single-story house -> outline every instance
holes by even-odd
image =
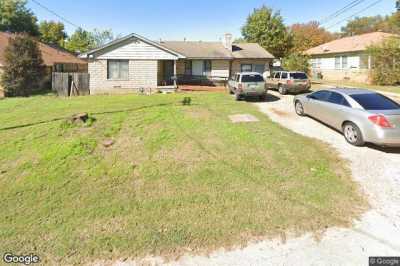
[[[87,62],[79,58],[72,54],[61,49],[50,46],[40,42],[38,42],[44,63],[46,67],[46,71],[48,74],[46,78],[48,82],[48,80],[51,76],[51,72],[87,72]],[[5,63],[5,59],[4,54],[5,50],[9,43],[9,39],[14,37],[15,35],[5,32],[0,32],[0,76]],[[3,90],[0,86],[0,98],[3,94]]]
[[[90,75],[90,93],[115,92],[151,88],[175,88],[180,84],[191,84],[195,83],[202,84],[204,81],[214,83],[227,80],[233,73],[243,71],[255,71],[262,73],[270,69],[274,56],[257,44],[253,43],[232,43],[232,34],[226,34],[222,42],[184,41],[153,41],[136,34],[131,34],[79,56],[88,60],[88,71]]]
[[[307,50],[306,53],[311,57],[310,62],[312,69],[312,74],[315,78],[320,73],[325,80],[348,80],[365,83],[369,83],[369,73],[372,66],[373,58],[367,54],[366,50],[369,46],[378,44],[389,38],[399,36],[393,34],[381,32],[374,32],[338,39]]]

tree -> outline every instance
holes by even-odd
[[[42,21],[39,26],[40,38],[41,41],[48,44],[55,45],[62,47],[64,46],[64,42],[67,37],[67,33],[66,35],[65,30],[64,24],[60,22],[48,21]]]
[[[87,52],[87,51],[96,47],[96,42],[93,36],[93,34],[81,28],[78,28],[70,37],[66,43],[65,48],[70,51],[76,53],[82,53]]]
[[[309,57],[300,53],[293,53],[288,56],[282,60],[282,65],[285,70],[292,71],[301,71],[307,73],[311,72],[310,71]]]
[[[293,37],[293,46],[292,51],[296,53],[303,52],[313,47],[315,47],[324,43],[332,41],[335,38],[332,33],[328,32],[324,28],[320,27],[319,23],[315,21],[310,21],[312,22],[302,24],[296,23],[298,24],[293,24],[290,28],[291,33]]]
[[[262,7],[253,11],[253,13],[248,16],[246,23],[242,28],[242,34],[245,40],[249,42],[255,42],[259,44],[278,58],[284,57],[292,47],[292,40],[291,36],[283,22],[283,19],[279,12],[274,12],[272,9],[265,6]]]
[[[342,32],[342,36],[350,36],[362,34],[366,33],[375,32],[380,30],[384,31],[387,27],[387,19],[386,17],[378,16],[372,16],[368,17],[358,17],[348,22],[346,26],[342,27],[341,32]]]
[[[380,44],[371,46],[367,50],[368,54],[373,58],[373,67],[371,73],[371,78],[374,83],[381,85],[394,85],[400,83],[400,40],[397,38],[390,38]]]
[[[44,67],[41,53],[37,43],[33,38],[26,34],[19,34],[9,40],[9,43],[4,52],[5,62],[4,71],[1,78],[1,83],[5,90],[6,95],[11,96],[27,96],[40,89],[40,84],[44,76]]]
[[[114,34],[111,29],[105,30],[93,29],[95,30],[91,33],[93,37],[95,43],[95,47],[98,47],[110,42],[119,37],[115,35]]]
[[[29,34],[33,36],[38,36],[39,32],[37,24],[37,19],[30,10],[26,8],[26,0],[0,0],[0,31],[6,31],[16,33],[20,33],[24,32]]]

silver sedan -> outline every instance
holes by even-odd
[[[294,98],[295,111],[299,116],[308,115],[338,130],[344,134],[346,141],[355,146],[363,146],[366,142],[376,144],[382,146],[400,146],[400,105],[396,102],[381,94],[372,91],[361,89],[339,89],[337,88],[318,91],[310,94],[299,95]]]

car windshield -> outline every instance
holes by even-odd
[[[358,94],[350,95],[351,99],[352,98],[358,103],[366,110],[387,110],[400,109],[400,105],[395,102],[392,100],[380,94],[374,93],[370,93],[366,94]]]
[[[308,79],[307,75],[305,73],[297,72],[295,73],[290,73],[290,78],[293,79]]]
[[[262,76],[260,75],[243,75],[242,78],[242,82],[263,82],[264,80]]]

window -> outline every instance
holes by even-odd
[[[380,94],[376,93],[369,93],[365,94],[359,94],[349,95],[366,110],[396,110],[400,109],[400,105],[388,98]]]
[[[350,107],[350,105],[344,97],[340,94],[335,92],[331,92],[327,100],[328,102],[340,105],[342,105]]]
[[[274,75],[275,80],[276,79],[279,79],[280,77],[280,72],[276,72]]]
[[[317,63],[316,59],[311,59],[311,64],[313,69],[317,68]]]
[[[290,73],[290,78],[293,79],[307,80],[308,78],[306,74],[302,72],[293,72],[295,73]]]
[[[111,79],[128,80],[129,78],[129,60],[108,60],[107,63],[107,79]]]
[[[263,82],[264,80],[262,76],[260,75],[243,75],[242,78],[242,82]]]
[[[323,91],[318,91],[309,95],[308,97],[312,99],[323,101],[326,101],[330,94],[330,92],[329,91],[325,91],[321,90]]]
[[[341,59],[338,55],[336,58],[335,56],[335,69],[340,69]]]
[[[203,67],[204,68],[203,73],[206,76],[210,76],[211,74],[212,64],[211,60],[204,60]]]
[[[265,70],[265,65],[261,64],[258,64],[254,65],[254,71],[258,73],[263,74]]]
[[[316,63],[316,67],[319,68],[321,68],[321,58],[318,58]]]
[[[184,62],[185,66],[184,74],[187,75],[192,75],[192,61],[188,60],[187,60]]]
[[[250,64],[242,64],[241,67],[241,72],[252,72],[252,65]]]
[[[282,72],[281,79],[287,79],[288,77],[288,73],[286,72]]]
[[[347,56],[343,56],[342,59],[342,69],[347,69],[348,65],[348,57]]]

